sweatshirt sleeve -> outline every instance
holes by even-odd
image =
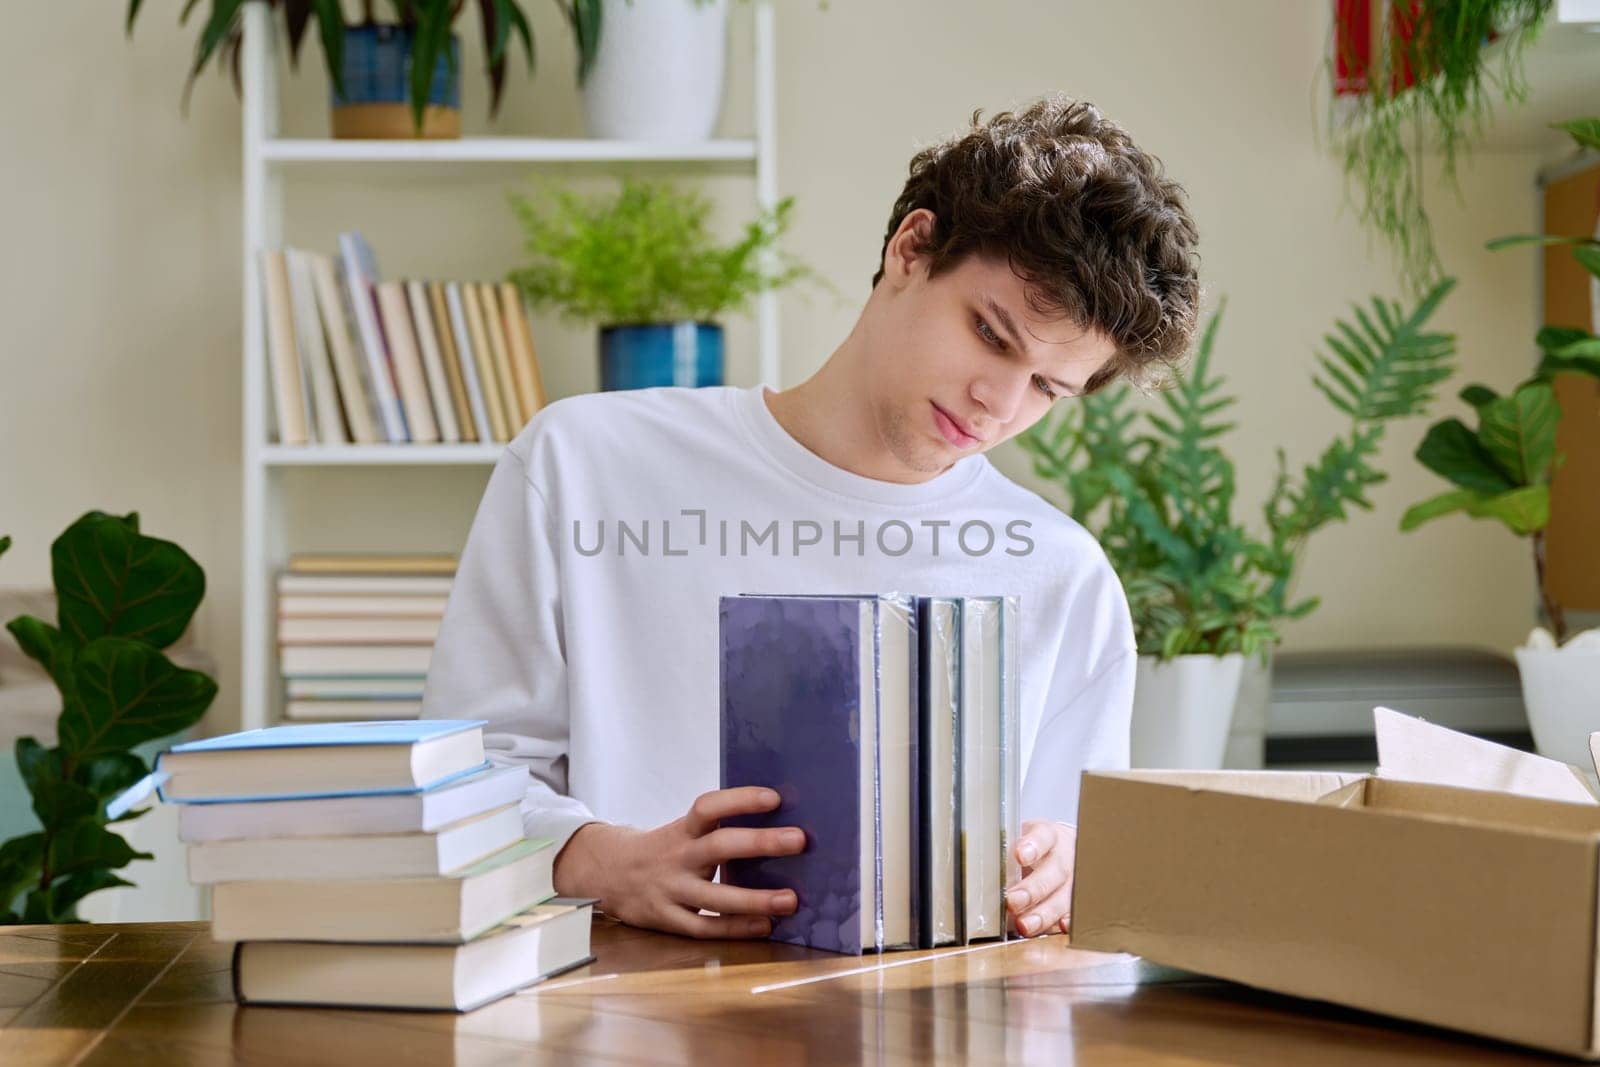
[[[1129,607],[1119,579],[1107,562],[1093,577],[1071,607],[1044,711],[1024,772],[1020,811],[1022,820],[1045,819],[1076,825],[1082,771],[1128,769],[1132,710],[1138,656]]]
[[[566,794],[570,712],[556,531],[542,495],[527,477],[523,459],[508,449],[495,467],[475,517],[457,571],[431,659],[423,702],[424,717],[484,719],[488,759],[500,766],[525,765],[532,777],[521,809],[527,836],[553,838],[558,851],[576,829],[597,819],[585,804]]]

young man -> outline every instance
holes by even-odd
[[[723,861],[800,851],[800,830],[719,827],[719,819],[776,808],[777,793],[760,787],[719,790],[718,597],[742,592],[1012,594],[1021,597],[1022,831],[1015,850],[1025,876],[1007,892],[1007,908],[1024,935],[1067,929],[1079,772],[1127,766],[1135,645],[1124,594],[1101,549],[1070,517],[1000,475],[981,454],[1033,425],[1051,407],[1120,379],[1147,381],[1182,355],[1193,334],[1199,296],[1192,225],[1181,189],[1124,132],[1089,105],[1054,97],[994,118],[912,158],[909,179],[892,212],[872,288],[855,327],[813,377],[790,389],[662,389],[571,397],[542,410],[510,446],[493,473],[465,548],[435,651],[424,703],[425,715],[483,718],[495,762],[526,764],[533,777],[523,811],[527,834],[556,839],[556,889],[595,898],[621,921],[699,937],[760,937],[797,905],[792,891],[753,891],[712,881]]]

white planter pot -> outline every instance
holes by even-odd
[[[1589,734],[1600,730],[1600,652],[1591,644],[1584,648],[1572,648],[1570,644],[1562,649],[1519,648],[1515,651],[1526,710],[1537,750],[1542,755],[1587,769],[1592,765],[1589,749]]]
[[[1138,657],[1132,723],[1132,766],[1152,768],[1221,769],[1245,659],[1236,653],[1223,656],[1185,655],[1163,663],[1152,656]]]
[[[1272,661],[1270,650],[1264,665],[1260,653],[1246,657],[1242,666],[1240,683],[1223,762],[1225,769],[1260,769],[1264,767],[1265,743],[1271,701]]]
[[[582,91],[582,104],[591,137],[658,142],[694,142],[708,139],[715,128],[722,104],[726,57],[727,0],[699,3],[689,0],[604,0],[599,50]]]

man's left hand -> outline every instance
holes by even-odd
[[[1055,932],[1069,933],[1071,896],[1075,855],[1076,829],[1068,824],[1043,820],[1031,820],[1021,824],[1019,839],[1012,851],[1025,876],[1005,893],[1006,906],[1015,921],[1016,929],[1025,936]]]

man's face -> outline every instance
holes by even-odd
[[[890,283],[882,313],[873,324],[870,339],[869,393],[877,429],[886,446],[911,470],[936,474],[968,454],[986,451],[1032,426],[1061,398],[1080,393],[1086,381],[1114,355],[1115,345],[1101,333],[1087,333],[1063,316],[1052,319],[1038,315],[1026,304],[1024,284],[1004,262],[970,256],[957,267],[929,282],[925,260],[919,256],[889,267],[879,286]],[[896,255],[892,241],[888,259]]]

